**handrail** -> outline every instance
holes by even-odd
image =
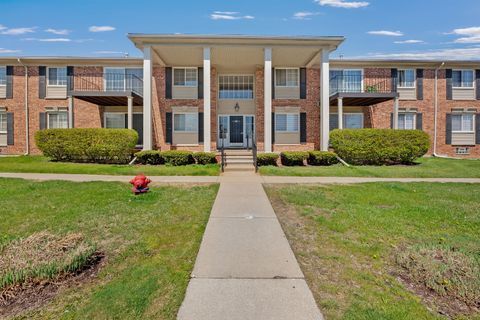
[[[140,96],[143,96],[143,80],[137,76],[133,74],[110,73],[99,72],[95,73],[81,73],[68,76],[73,89],[75,91],[95,91],[110,92],[131,91]]]
[[[256,137],[255,132],[253,133],[252,146],[253,159],[253,163],[255,170],[255,172],[258,172],[257,154],[257,150]]]
[[[336,75],[330,78],[330,95],[334,95],[338,93],[390,93],[395,91],[394,85],[390,79],[386,77],[366,77],[356,74],[358,75]]]
[[[226,164],[225,158],[226,158],[225,154],[224,145],[225,134],[223,130],[223,125],[220,125],[220,139],[221,143],[220,147],[221,157],[221,172],[225,172],[224,171]]]

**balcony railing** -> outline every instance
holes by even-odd
[[[337,75],[330,78],[330,96],[334,95],[338,93],[389,93],[393,92],[391,79],[384,77],[365,77],[362,75]]]
[[[110,73],[83,73],[70,76],[70,83],[69,87],[71,91],[96,92],[124,92],[131,91],[139,96],[143,96],[143,80],[137,76],[132,74]]]

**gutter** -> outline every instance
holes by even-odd
[[[24,64],[23,63],[20,58],[17,58],[17,61],[24,67],[25,73],[25,86],[24,91],[25,89],[25,95],[24,100],[25,104],[24,109],[25,107],[25,129],[26,133],[25,140],[25,151],[24,155],[29,155],[30,149],[30,145],[29,147],[30,142],[29,135],[29,118],[28,97],[28,67]]]

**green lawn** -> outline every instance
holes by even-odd
[[[480,266],[480,214],[479,203],[480,185],[416,183],[409,184],[393,183],[370,183],[372,184],[323,186],[267,186],[267,191],[284,230],[290,242],[316,300],[327,319],[446,319],[437,313],[439,309],[457,319],[480,319],[480,313],[471,313],[463,316],[454,308],[455,303],[450,295],[435,298],[428,304],[418,295],[407,289],[405,283],[397,277],[405,271],[396,262],[396,257],[415,248],[450,248],[452,253],[464,256],[466,261],[474,261],[478,272]],[[476,283],[478,298],[480,279],[480,272],[475,279],[470,279],[468,284]],[[450,278],[442,280],[448,285]],[[438,263],[435,257],[430,263]]]
[[[98,164],[82,163],[54,162],[43,156],[20,156],[18,157],[0,157],[0,172],[46,173],[60,173],[83,174],[123,175],[135,175],[139,173],[144,173],[145,175],[184,176],[188,175],[195,176],[215,176],[220,174],[219,164],[204,165],[170,166],[161,165],[157,166],[143,165],[131,165]]]
[[[132,195],[128,184],[103,182],[77,183],[56,181],[44,182],[34,182],[16,179],[0,179],[0,243],[19,237],[25,237],[35,232],[44,230],[57,234],[80,232],[93,241],[106,256],[106,263],[96,279],[78,286],[66,289],[46,305],[36,310],[27,312],[17,318],[26,319],[175,319],[186,289],[200,243],[218,187],[214,185],[185,187],[153,187],[150,193],[139,196]]]
[[[437,177],[452,178],[480,178],[480,160],[463,160],[435,158],[420,158],[417,165],[406,166],[402,165],[390,166],[356,166],[346,167],[342,165],[335,165],[328,167],[323,166],[321,167],[308,166],[302,167],[277,167],[269,166],[260,168],[259,172],[263,175],[292,176],[332,176],[365,177],[400,177],[423,178],[433,178]]]

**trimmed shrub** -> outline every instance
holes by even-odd
[[[282,165],[289,166],[303,166],[305,161],[308,157],[309,156],[308,152],[302,151],[291,151],[287,152],[283,152],[280,154],[281,160]]]
[[[339,161],[337,158],[335,153],[327,151],[310,151],[309,154],[307,161],[309,165],[316,166],[328,166],[339,163]]]
[[[135,155],[137,158],[136,162],[145,165],[157,165],[164,164],[164,159],[162,156],[160,151],[156,150],[146,150],[135,153]]]
[[[277,165],[277,161],[279,157],[279,155],[275,153],[258,153],[257,156],[257,165],[260,166],[275,166]]]
[[[125,163],[129,162],[132,156],[132,152],[138,140],[138,134],[135,130],[123,129],[85,128],[72,128],[70,129],[50,129],[40,130],[35,133],[35,138],[36,144],[43,154],[55,161],[89,162],[104,163]]]
[[[336,129],[330,133],[330,143],[339,157],[349,163],[359,165],[381,165],[404,164],[410,164],[427,153],[430,145],[430,139],[427,133],[420,130],[403,130],[381,129],[346,129],[340,130]]]
[[[197,164],[205,165],[206,164],[213,164],[217,162],[216,159],[216,153],[212,152],[197,152],[193,154],[193,157]]]
[[[192,164],[196,163],[193,157],[193,153],[189,151],[177,150],[167,150],[169,151],[165,151],[161,152],[161,156],[163,157],[165,164],[175,166],[179,166]]]

